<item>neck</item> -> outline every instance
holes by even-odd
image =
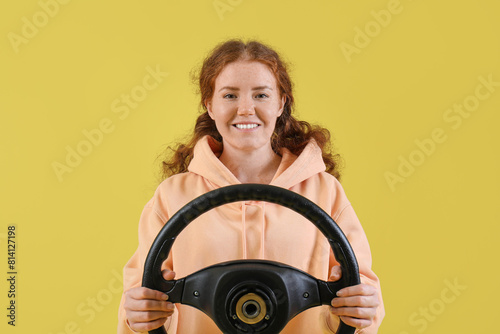
[[[272,180],[281,162],[281,157],[276,154],[269,145],[269,149],[261,151],[249,151],[233,150],[224,148],[222,153],[219,159],[235,176],[241,183],[252,183],[269,184]]]

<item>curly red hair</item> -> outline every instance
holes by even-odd
[[[317,125],[312,125],[305,121],[300,121],[291,116],[294,109],[294,100],[292,91],[293,85],[288,74],[287,66],[272,48],[258,41],[251,40],[246,43],[240,39],[230,39],[217,45],[205,59],[200,71],[192,76],[193,82],[199,85],[201,115],[197,118],[192,136],[184,143],[178,143],[175,148],[169,146],[164,153],[160,175],[160,181],[170,176],[187,171],[188,166],[193,157],[193,149],[198,140],[207,135],[211,136],[222,143],[222,138],[216,127],[215,123],[208,114],[206,104],[213,96],[216,78],[227,64],[241,60],[257,61],[267,65],[275,77],[281,96],[285,95],[286,99],[282,115],[277,120],[275,130],[271,140],[271,144],[274,151],[279,155],[282,148],[286,148],[296,155],[300,154],[311,138],[314,138],[321,149],[327,172],[340,179],[339,167],[341,159],[339,155],[332,152],[330,137],[330,133],[327,129]]]

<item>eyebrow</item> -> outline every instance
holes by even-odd
[[[237,91],[240,89],[237,87],[229,86],[225,86],[218,90],[220,91],[224,89],[233,90]],[[266,85],[267,86],[258,86],[251,89],[254,90],[268,89],[272,90],[272,88]]]

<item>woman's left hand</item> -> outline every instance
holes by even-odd
[[[374,286],[366,284],[361,284],[344,288],[338,291],[337,296],[331,300],[331,310],[332,314],[339,316],[344,323],[352,327],[360,329],[365,328],[371,325],[374,319],[379,302],[377,290]],[[332,268],[329,281],[336,281],[340,279],[342,274],[341,267],[337,265]]]

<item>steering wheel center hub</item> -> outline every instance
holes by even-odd
[[[248,293],[241,297],[238,301],[236,305],[236,313],[238,318],[245,323],[250,324],[255,324],[263,320],[266,314],[267,310],[266,304],[262,298],[258,295],[254,293]]]

